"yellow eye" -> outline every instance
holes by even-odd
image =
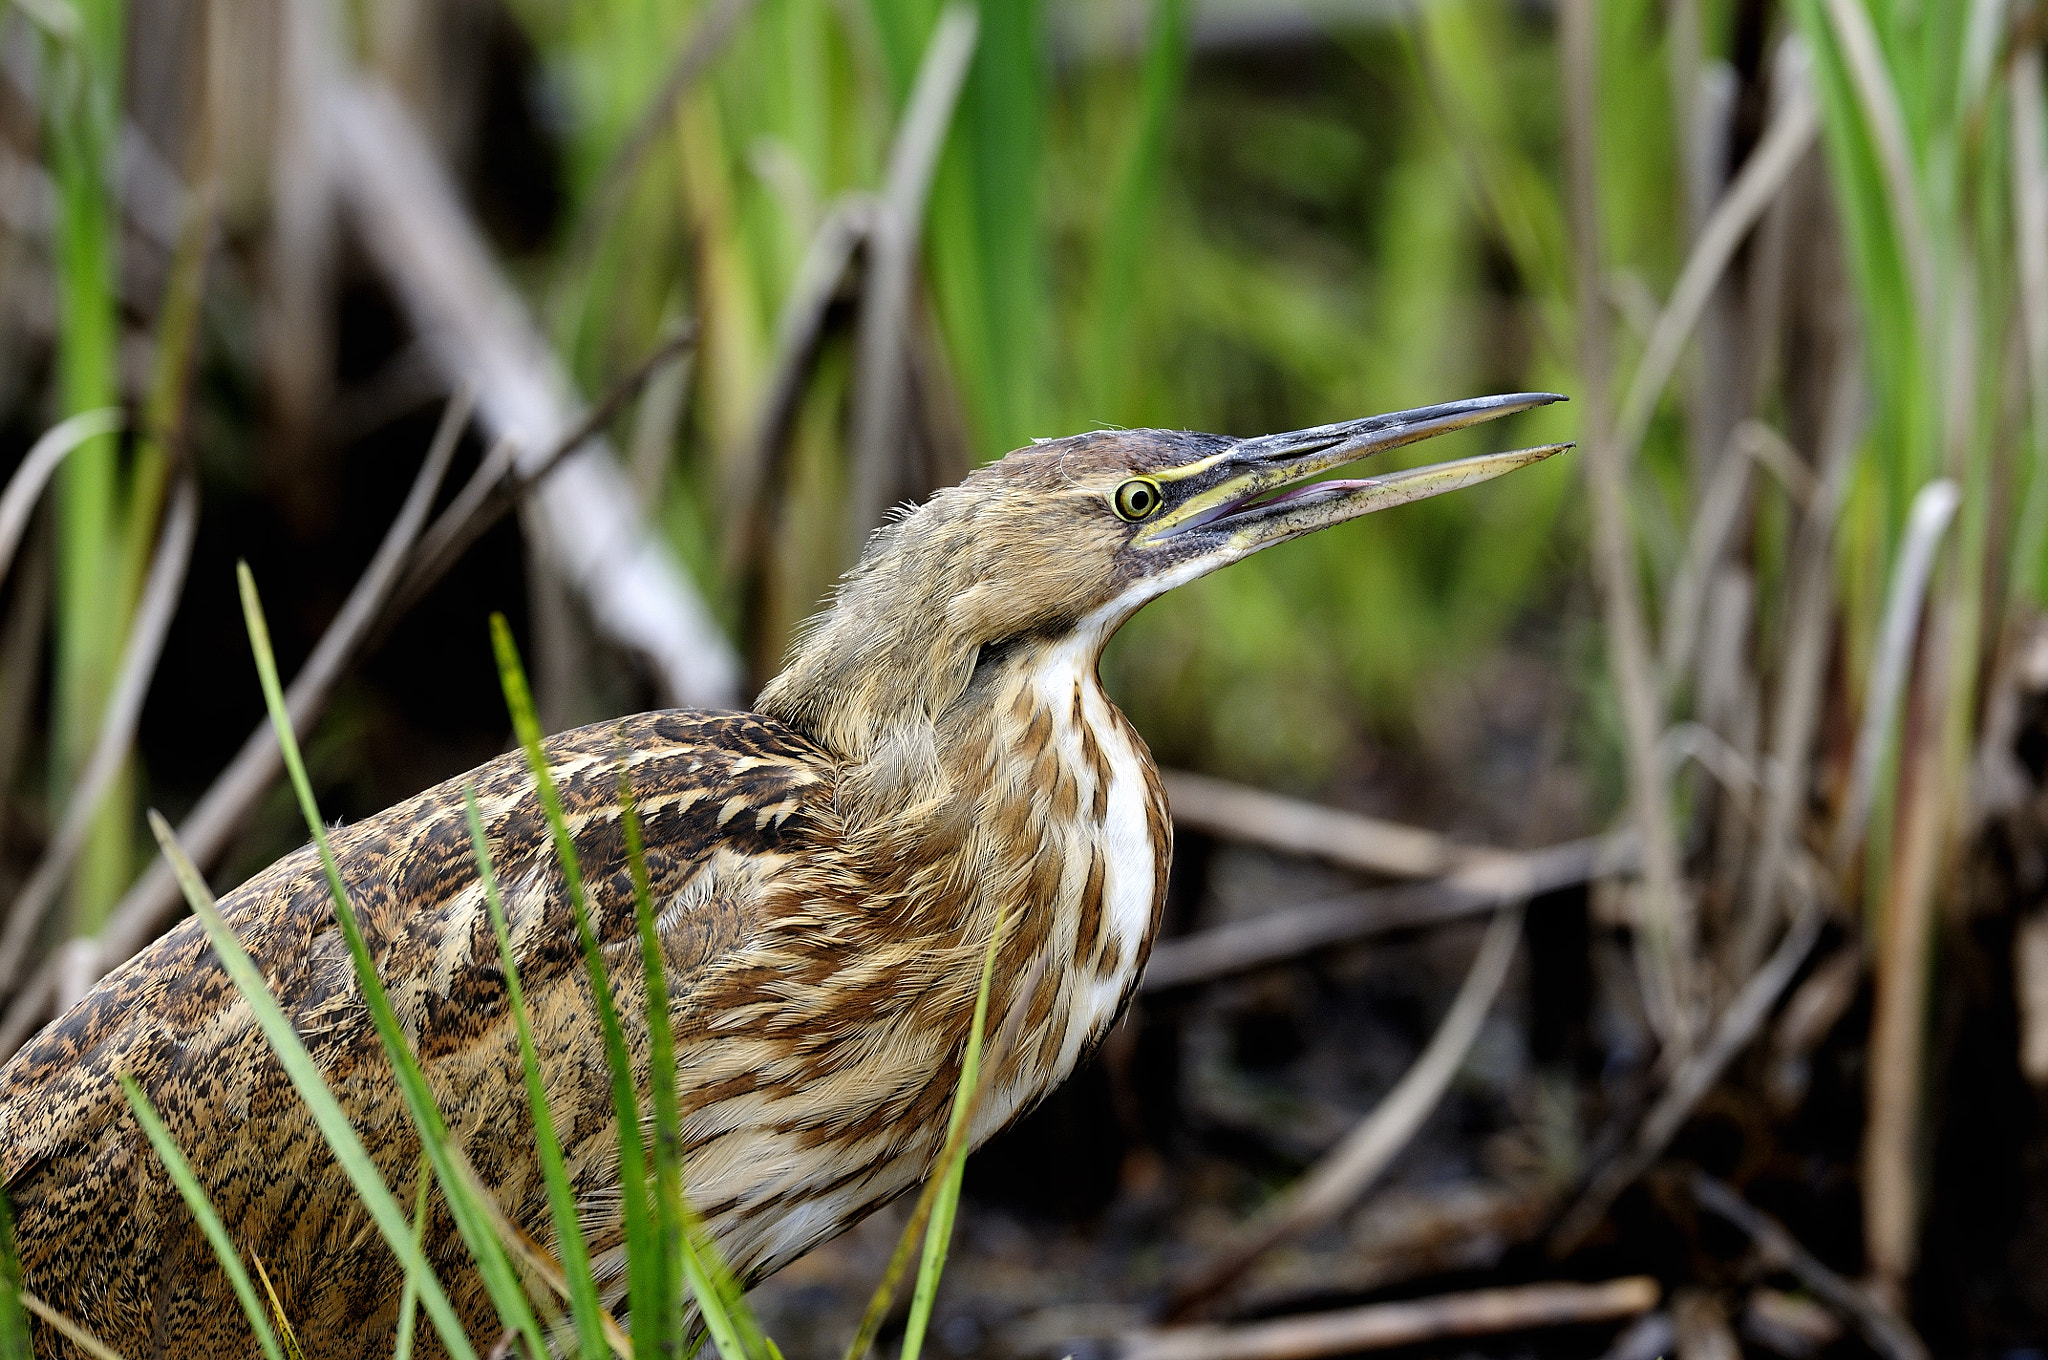
[[[1113,502],[1117,514],[1126,521],[1140,521],[1159,511],[1163,503],[1163,495],[1157,483],[1147,478],[1134,478],[1121,484],[1114,493]]]

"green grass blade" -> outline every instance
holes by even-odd
[[[650,1035],[650,1082],[655,1123],[656,1207],[669,1276],[664,1283],[674,1334],[680,1336],[681,1287],[687,1286],[696,1298],[706,1326],[723,1356],[754,1357],[767,1355],[767,1341],[730,1272],[700,1228],[687,1203],[677,1099],[673,1029],[663,953],[656,927],[642,829],[628,765],[622,758],[619,783],[623,833],[634,890],[636,923],[647,981],[647,1017]]]
[[[374,1223],[401,1264],[420,1281],[422,1303],[448,1351],[459,1360],[476,1360],[474,1351],[443,1289],[413,1239],[410,1223],[380,1173],[258,969],[225,922],[212,895],[166,821],[152,809],[149,823],[189,903],[229,976],[243,996],[265,1036]]]
[[[284,1353],[236,1249],[212,1203],[189,1164],[146,1096],[131,1076],[122,1073],[119,1081],[137,1120],[209,1242],[238,1299],[267,1360],[284,1360]]]
[[[597,936],[590,921],[584,879],[545,753],[531,694],[508,625],[501,614],[491,615],[492,643],[513,728],[527,759],[550,831],[585,961],[611,1077],[620,1148],[620,1194],[626,1237],[632,1333],[636,1353],[660,1354],[661,1285],[667,1274],[661,1259],[661,1242],[648,1200],[648,1169],[630,1058]]]
[[[245,562],[236,567],[244,617],[269,714],[291,782],[316,847],[339,924],[351,956],[363,997],[458,1228],[479,1267],[480,1275],[503,1321],[521,1334],[536,1354],[546,1353],[545,1339],[505,1245],[498,1236],[491,1211],[478,1202],[481,1191],[469,1174],[389,1000],[352,907],[296,741],[252,573]]]
[[[558,1252],[569,1293],[569,1301],[580,1344],[586,1356],[602,1356],[608,1351],[601,1324],[603,1312],[558,1135],[550,1110],[513,951],[510,933],[473,785],[464,787],[465,810],[479,873],[498,946],[510,1010],[514,1016],[534,1133],[558,1240]]]
[[[934,1169],[941,1186],[934,1202],[905,1333],[900,1360],[917,1360],[926,1333],[947,1254],[967,1155],[966,1124],[978,1085],[981,1052],[997,947],[1005,932],[1000,926],[993,932],[984,956],[974,1013],[948,1127],[948,1146],[956,1149],[944,1165]]]
[[[418,1282],[409,1270],[402,1290],[393,1360],[410,1360],[413,1348],[418,1298]],[[416,1178],[413,1238],[416,1250],[423,1251],[425,1230],[429,1205],[429,1191],[432,1183],[431,1166],[423,1155]]]
[[[928,1176],[908,1218],[844,1356],[844,1360],[865,1360],[893,1304],[898,1286],[911,1258],[918,1250],[945,1182],[944,1176]],[[966,1139],[967,1128],[964,1123],[951,1132],[937,1165],[950,1165]]]
[[[1138,280],[1152,252],[1153,224],[1164,178],[1168,137],[1186,72],[1190,24],[1188,0],[1154,0],[1141,77],[1136,126],[1103,223],[1095,275],[1095,391],[1090,394],[1109,419],[1126,420],[1133,354],[1131,348],[1132,304]]]
[[[655,1211],[662,1248],[664,1336],[672,1342],[680,1337],[685,1232],[681,1164],[680,1123],[675,1090],[676,1070],[673,1031],[663,955],[653,919],[652,897],[641,826],[633,793],[631,769],[622,750],[618,780],[623,834],[634,892],[634,909],[645,977],[647,1022],[649,1034],[649,1082],[654,1120]]]
[[[124,60],[124,4],[104,2],[67,7],[79,22],[72,40],[51,48],[43,79],[45,153],[56,193],[57,231],[51,247],[60,320],[55,355],[59,406],[65,416],[120,403],[120,205],[110,185],[117,162]],[[57,601],[54,632],[51,733],[59,787],[69,783],[89,758],[129,621],[118,576],[124,533],[122,470],[117,441],[107,434],[86,442],[68,460],[58,476]],[[71,890],[72,931],[91,934],[123,889],[132,854],[132,811],[125,786],[103,801]]]
[[[15,1247],[13,1216],[4,1188],[0,1188],[0,1360],[32,1360],[32,1348],[27,1320],[21,1304],[22,1273]]]

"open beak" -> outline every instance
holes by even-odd
[[[1156,476],[1163,483],[1193,481],[1200,489],[1178,501],[1136,540],[1140,545],[1158,544],[1183,534],[1201,532],[1232,560],[1274,544],[1376,511],[1486,481],[1571,447],[1569,443],[1544,445],[1389,473],[1384,476],[1308,483],[1308,479],[1379,452],[1564,399],[1556,393],[1519,393],[1476,398],[1240,441],[1225,452]]]

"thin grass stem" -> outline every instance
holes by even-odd
[[[408,1271],[402,1288],[393,1360],[410,1360],[413,1349],[419,1291],[417,1279]],[[422,1155],[416,1175],[413,1239],[416,1250],[423,1252],[432,1177],[430,1163]]]
[[[290,780],[313,839],[365,1003],[427,1153],[442,1184],[451,1213],[501,1317],[521,1334],[538,1355],[546,1350],[543,1333],[492,1219],[498,1216],[482,1206],[483,1195],[452,1136],[388,998],[348,894],[296,740],[253,577],[245,562],[236,567],[245,620],[267,707]]]
[[[938,1186],[924,1240],[923,1252],[905,1332],[900,1360],[917,1360],[926,1333],[946,1259],[964,1171],[970,1115],[979,1080],[980,1059],[996,953],[1005,933],[1004,920],[992,933],[984,954],[973,1015],[949,1120],[947,1144],[953,1154],[932,1175]]]
[[[414,1245],[410,1223],[301,1040],[256,965],[230,930],[207,886],[162,815],[149,812],[150,826],[226,972],[250,1007],[256,1021],[381,1235],[407,1271],[419,1277],[422,1303],[449,1353],[458,1360],[476,1360],[474,1351],[451,1304],[420,1249]]]
[[[625,1229],[632,1339],[636,1353],[659,1354],[661,1349],[662,1281],[661,1244],[649,1201],[648,1163],[630,1057],[598,937],[592,926],[583,875],[545,750],[530,690],[509,627],[502,614],[491,615],[491,635],[501,683],[516,737],[523,749],[550,832],[586,968],[612,1084],[614,1115],[618,1131],[621,1210]]]
[[[561,1265],[579,1341],[587,1355],[603,1355],[607,1349],[601,1319],[603,1312],[559,1137],[553,1121],[506,917],[481,815],[472,786],[464,786],[465,813],[504,974],[508,1008],[514,1017],[535,1139],[556,1231]]]

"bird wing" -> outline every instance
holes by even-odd
[[[224,1212],[260,1209],[257,1237],[283,1255],[310,1236],[347,1237],[360,1210],[344,1192],[304,1203],[309,1170],[336,1189],[330,1158],[195,919],[186,921],[111,974],[0,1070],[0,1178],[17,1203],[26,1257],[52,1263],[77,1251],[101,1260],[101,1247],[147,1253],[161,1215],[136,1186],[163,1187],[116,1081],[132,1074],[162,1113]],[[343,879],[393,1006],[459,1136],[477,1150],[478,1172],[516,1204],[539,1192],[516,1065],[500,957],[480,887],[464,809],[464,787],[475,789],[565,1143],[611,1114],[577,933],[542,809],[523,759],[513,752],[333,835]],[[573,730],[545,745],[588,890],[589,910],[623,1014],[637,1017],[644,996],[621,811],[620,772],[628,774],[641,818],[672,993],[684,1003],[696,978],[754,936],[773,907],[762,887],[836,834],[831,760],[793,728],[758,715],[666,710]],[[311,846],[287,856],[221,900],[222,910],[394,1185],[406,1183],[417,1148],[377,1043]]]

